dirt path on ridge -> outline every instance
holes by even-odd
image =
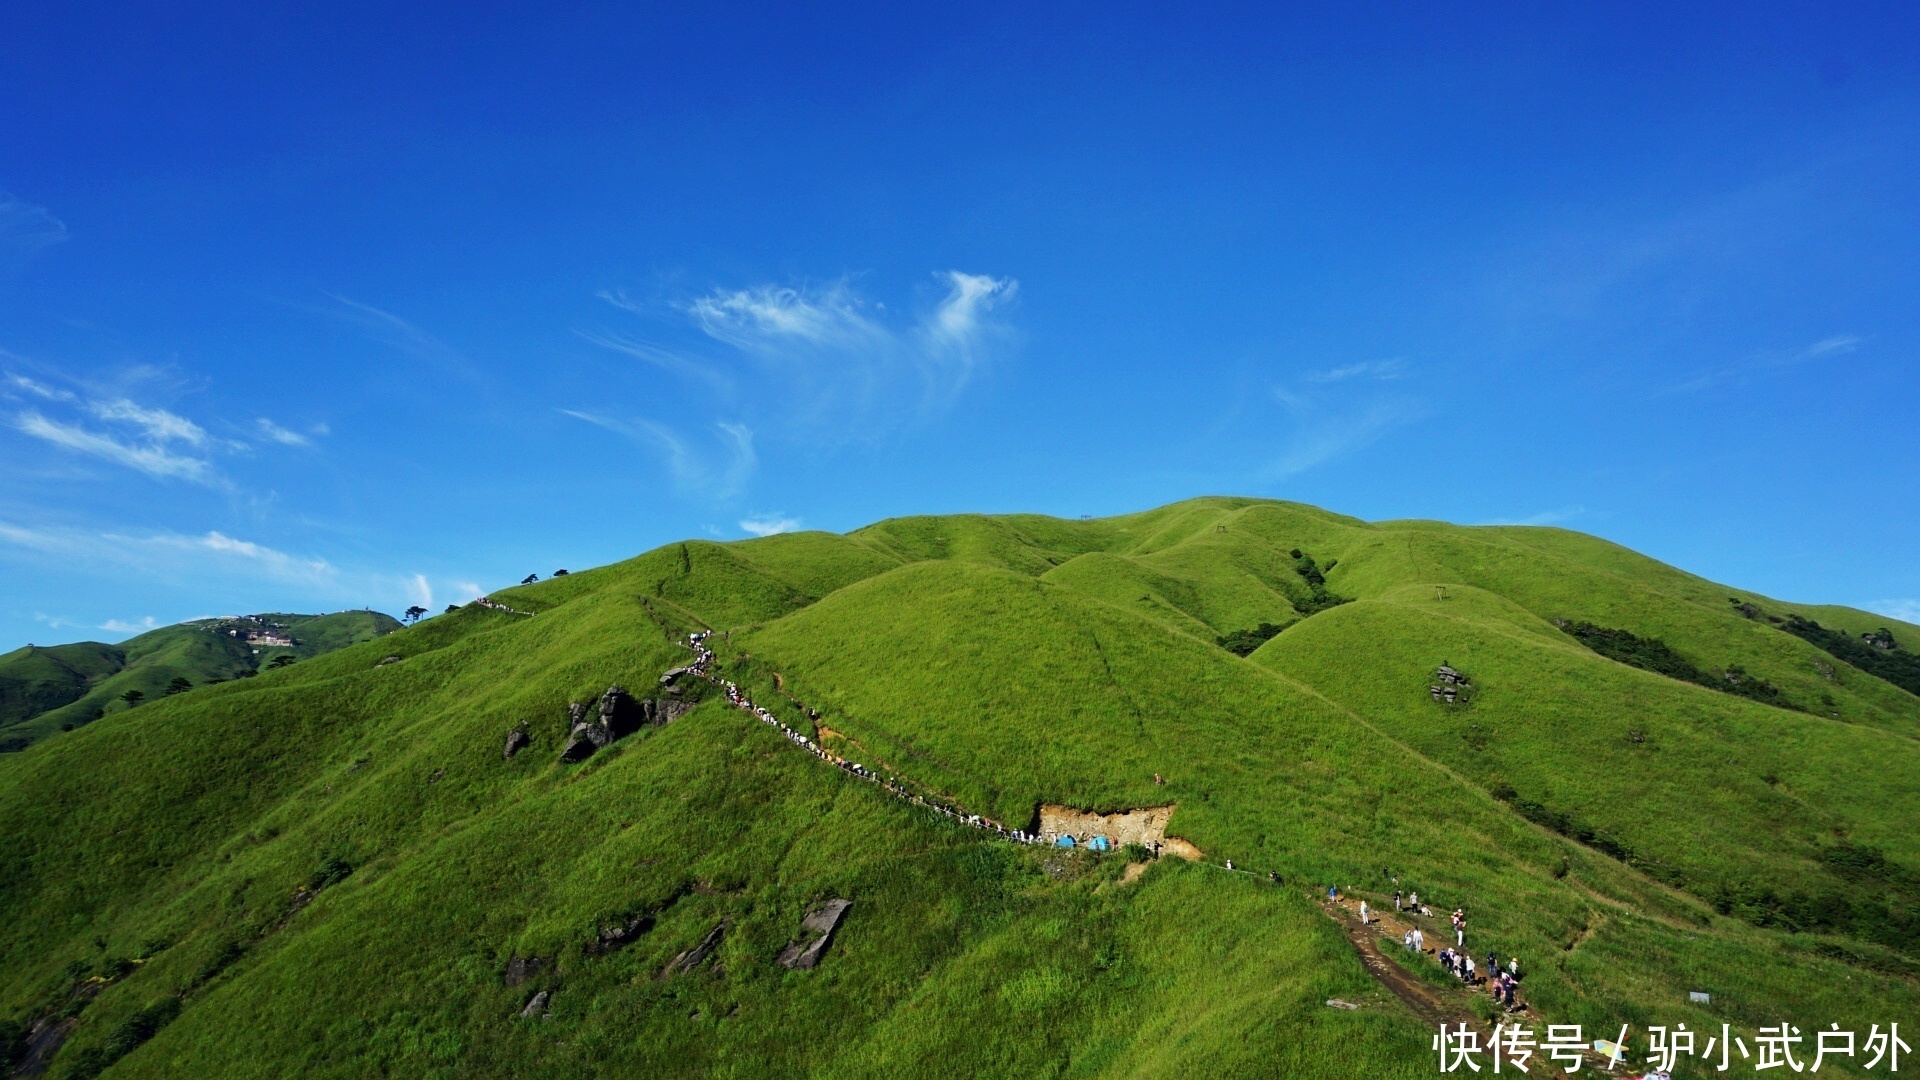
[[[1385,955],[1380,949],[1378,931],[1384,920],[1370,910],[1370,924],[1360,924],[1357,912],[1337,903],[1323,902],[1321,906],[1324,912],[1338,923],[1356,949],[1367,971],[1406,1005],[1429,1027],[1466,1023],[1477,1031],[1482,1025],[1461,1004],[1447,1000],[1448,996],[1431,988]]]

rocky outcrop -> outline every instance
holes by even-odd
[[[48,1017],[37,1021],[29,1033],[24,1056],[18,1061],[11,1073],[15,1076],[38,1076],[44,1073],[54,1057],[78,1023],[76,1018],[57,1018]]]
[[[507,734],[502,754],[503,760],[511,759],[517,752],[529,744],[530,739],[526,731],[521,729],[514,729]]]
[[[801,970],[814,968],[821,959],[852,901],[836,898],[814,908],[802,921],[803,938],[787,946],[778,956],[777,962],[790,969]]]
[[[602,955],[623,948],[651,929],[655,922],[651,916],[640,916],[625,923],[601,928],[594,939],[583,945],[583,952],[588,955]]]
[[[724,918],[712,928],[697,946],[679,953],[663,970],[659,978],[665,979],[674,975],[690,971],[706,960],[717,947],[723,938],[728,922]]]
[[[688,673],[692,669],[685,667],[677,667],[668,670],[659,677],[659,684],[664,687],[672,685],[679,677]]]
[[[575,762],[584,760],[613,742],[644,727],[663,726],[692,709],[691,702],[633,698],[621,685],[608,687],[598,700],[595,717],[588,719],[588,706],[576,702],[569,706],[569,737],[561,753],[561,761]]]
[[[515,956],[510,959],[502,983],[509,988],[523,984],[543,970],[551,961],[547,958],[537,956],[521,957]]]
[[[600,697],[597,707],[599,724],[607,730],[613,739],[618,739],[638,729],[645,720],[643,706],[630,696],[624,687],[617,684],[608,688]]]
[[[551,991],[543,990],[535,994],[527,1003],[519,1015],[523,1019],[529,1019],[537,1017],[544,1019],[550,1019],[551,1015],[548,1008],[551,997]]]

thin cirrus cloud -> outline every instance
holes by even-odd
[[[785,517],[777,514],[762,515],[741,520],[738,524],[743,531],[756,537],[765,537],[794,531],[800,528],[802,523],[799,518]]]
[[[243,440],[213,436],[203,425],[167,409],[141,404],[124,395],[96,396],[59,387],[10,371],[0,383],[0,397],[19,404],[9,423],[14,430],[68,452],[106,461],[158,479],[176,479],[227,490],[233,486],[219,473],[214,460],[221,453],[245,453],[253,448]],[[329,431],[323,423],[312,426],[305,435],[260,416],[252,429],[258,438],[285,446],[311,447],[315,438]]]
[[[1392,431],[1423,416],[1425,409],[1400,383],[1411,374],[1404,360],[1396,358],[1345,365],[1306,373],[1295,386],[1275,385],[1271,395],[1293,422],[1274,457],[1260,473],[1261,480],[1272,481],[1293,477],[1370,445]]]
[[[1857,352],[1863,342],[1863,338],[1850,334],[1835,334],[1805,346],[1765,351],[1732,366],[1704,372],[1653,393],[1655,397],[1678,395],[1727,385],[1744,386],[1757,375],[1786,372],[1810,363],[1829,361]]]
[[[67,450],[103,459],[157,478],[177,478],[212,486],[220,486],[220,481],[209,460],[204,457],[177,451],[166,444],[167,440],[150,438],[141,443],[48,418],[37,410],[29,409],[16,415],[13,426],[21,432]]]
[[[716,289],[683,301],[648,303],[616,289],[596,294],[614,308],[652,321],[671,345],[623,332],[577,330],[582,340],[706,388],[718,408],[753,419],[715,423],[711,429],[690,431],[653,420],[620,420],[603,411],[561,409],[561,413],[625,436],[657,452],[678,489],[718,499],[732,498],[744,489],[756,469],[755,430],[770,427],[775,435],[815,444],[881,438],[917,417],[948,404],[1015,335],[1001,317],[1019,289],[1015,280],[949,270],[935,277],[941,297],[916,319],[899,320],[844,279],[822,285],[760,285]]]
[[[314,445],[314,437],[323,436],[330,432],[326,424],[317,424],[310,429],[311,435],[303,434],[284,427],[266,418],[262,417],[256,419],[255,427],[260,437],[282,445],[306,448]]]
[[[1886,599],[1871,602],[1865,605],[1868,610],[1895,619],[1912,624],[1920,624],[1920,599],[1908,598]]]
[[[199,533],[112,531],[64,526],[35,526],[0,520],[0,557],[58,564],[63,571],[84,573],[92,576],[181,579],[224,588],[238,580],[274,585],[290,601],[357,605],[372,602],[432,605],[437,591],[425,574],[343,570],[323,557],[298,555],[216,530]],[[458,582],[449,590],[463,600],[483,595],[477,584]]]
[[[1476,523],[1485,526],[1550,526],[1557,525],[1584,515],[1586,511],[1584,506],[1576,505],[1557,509],[1543,511],[1523,517],[1493,519]]]
[[[339,571],[325,559],[295,556],[255,542],[239,539],[214,529],[199,535],[159,532],[136,534],[63,527],[33,527],[0,521],[0,542],[39,553],[58,556],[101,569],[140,572],[243,574],[276,582],[314,586],[328,586],[339,580]]]
[[[66,225],[46,208],[0,191],[0,268],[16,269],[40,251],[68,239],[69,232]]]
[[[687,435],[667,425],[646,419],[622,419],[602,413],[560,408],[561,414],[601,428],[659,453],[677,490],[723,500],[739,494],[757,467],[753,429],[742,423],[716,422],[704,437]]]

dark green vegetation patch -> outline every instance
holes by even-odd
[[[1779,688],[1736,664],[1730,665],[1716,675],[1704,671],[1677,653],[1658,638],[1638,636],[1626,630],[1597,626],[1589,622],[1570,622],[1558,620],[1562,629],[1601,655],[1617,661],[1683,681],[1791,709],[1801,708],[1785,698]]]
[[[1817,621],[1795,615],[1787,618],[1783,629],[1816,645],[1833,656],[1916,695],[1920,695],[1920,656],[1901,647],[1890,630],[1883,627],[1857,637],[1821,626]]]

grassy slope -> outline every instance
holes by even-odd
[[[1576,766],[1552,711],[1514,702],[1544,680],[1573,703],[1632,693],[1676,715],[1659,784],[1713,789],[1719,760],[1693,760],[1701,730],[1751,739],[1756,762],[1783,730],[1840,769],[1903,739],[1916,711],[1849,674],[1835,694],[1853,727],[1660,680],[1590,655],[1541,619],[1561,614],[1657,634],[1703,664],[1739,662],[1786,688],[1805,643],[1728,613],[1724,590],[1692,593],[1598,541],[1419,525],[1377,527],[1296,505],[1213,498],[1095,523],[1033,518],[901,519],[853,533],[669,546],[627,562],[497,594],[533,619],[470,608],[273,673],[152,703],[0,761],[0,911],[0,1017],[31,1018],[65,992],[63,967],[170,943],[86,1010],[61,1069],[150,999],[184,991],[186,1012],[114,1073],[589,1073],[603,1068],[666,1074],[1207,1074],[1404,1075],[1427,1071],[1423,1034],[1385,1003],[1348,1015],[1317,1005],[1327,995],[1380,1001],[1337,933],[1303,898],[1325,880],[1376,887],[1386,866],[1443,904],[1470,903],[1480,941],[1528,958],[1532,998],[1558,1022],[1864,1023],[1912,1014],[1913,984],[1814,954],[1817,938],[1757,929],[1524,820],[1486,794],[1489,773],[1393,695],[1421,691],[1432,648],[1483,650],[1487,690],[1471,712],[1501,717],[1488,753],[1506,774],[1641,830],[1638,841],[1703,872],[1752,856],[1782,874],[1817,875],[1806,851],[1829,822],[1904,854],[1908,759],[1880,754],[1883,776],[1843,780],[1790,772],[1763,793],[1746,773],[1711,796],[1726,826],[1701,840],[1685,812]],[[1043,798],[1102,808],[1178,800],[1175,828],[1218,857],[1287,874],[1286,890],[1201,867],[1164,866],[1120,889],[1111,859],[1061,880],[1038,869],[1041,856],[950,830],[814,763],[715,704],[574,768],[555,765],[565,706],[620,680],[638,690],[685,655],[673,637],[697,623],[736,628],[722,661],[769,702],[771,669],[878,762],[1017,821]],[[1206,642],[1287,593],[1292,545],[1339,562],[1329,586],[1365,601],[1303,620],[1247,661]],[[827,965],[789,974],[770,963],[810,901],[834,893],[858,901]],[[659,983],[652,976],[723,914],[732,918],[723,967]],[[604,958],[579,952],[596,926],[658,907],[658,924],[634,946]],[[512,953],[560,956],[558,971],[510,992],[498,977]],[[329,856],[357,869],[295,914],[291,898]],[[1439,617],[1413,598],[1474,576],[1499,578],[1498,597],[1457,589]],[[511,1019],[535,986],[556,987],[551,1024]],[[500,739],[521,723],[534,745],[502,763]],[[1148,607],[1127,594],[1142,579],[1171,582]],[[1698,985],[1717,991],[1711,1011],[1676,1004]]]
[[[289,648],[267,648],[257,655],[242,641],[206,632],[199,622],[158,628],[114,646],[93,642],[20,650],[0,658],[0,687],[11,679],[45,688],[18,707],[0,700],[0,741],[10,750],[21,749],[70,725],[78,727],[94,720],[96,712],[124,711],[128,707],[120,696],[138,689],[148,701],[162,697],[173,678],[184,677],[196,685],[243,677],[282,652],[303,660],[394,631],[400,623],[381,613],[355,610],[316,616],[279,614],[266,616],[287,624],[300,644]]]

